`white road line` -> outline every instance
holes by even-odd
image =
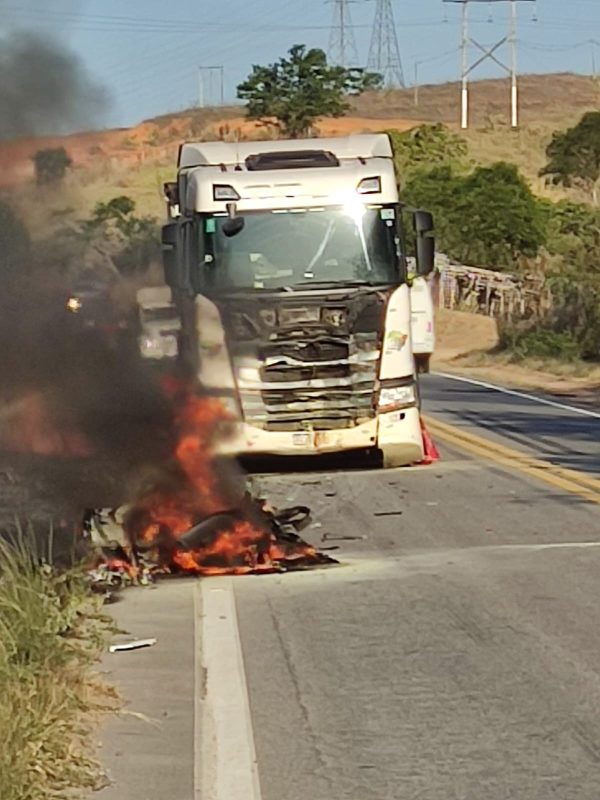
[[[528,544],[519,545],[519,544],[504,545],[492,546],[492,549],[507,550],[532,551],[533,552],[545,550],[560,549],[581,549],[600,548],[600,542],[596,541],[588,542],[570,542],[550,543]]]
[[[201,584],[198,580],[194,586],[193,599],[194,629],[194,679],[193,684],[194,694],[193,767],[193,800],[203,800],[202,793],[202,743],[203,739],[202,724],[202,717],[204,686],[204,672],[200,658],[202,650]]]
[[[582,415],[600,419],[600,413],[586,409],[561,403],[557,401],[550,400],[526,393],[504,387],[494,384],[448,373],[438,372],[433,372],[432,375],[456,381],[470,384],[502,393],[518,397],[537,403],[565,410]]]
[[[196,775],[195,784],[196,797],[205,800],[261,800],[261,795],[248,694],[232,583],[230,578],[200,579],[197,591],[202,605],[201,616],[197,615],[196,623],[201,630],[201,641],[196,644],[201,647],[205,681],[205,685],[196,689],[204,689],[204,698],[200,697],[195,736]]]

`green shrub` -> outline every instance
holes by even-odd
[[[521,258],[536,256],[545,239],[545,215],[542,207],[514,165],[500,162],[488,167],[479,167],[466,176],[458,175],[448,166],[438,167],[426,173],[414,173],[407,185],[402,199],[409,204],[427,209],[434,214],[438,249],[465,264],[496,269],[514,269]]]
[[[552,359],[564,361],[571,361],[578,360],[581,356],[581,345],[570,332],[566,331],[559,332],[543,325],[525,329],[512,325],[501,327],[499,348],[511,351],[514,360],[518,361],[530,358],[537,359]]]

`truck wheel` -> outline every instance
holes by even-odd
[[[416,354],[415,357],[415,361],[417,368],[417,372],[420,374],[428,374],[430,371],[430,354]]]

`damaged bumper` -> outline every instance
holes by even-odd
[[[385,466],[400,466],[421,462],[424,453],[418,408],[417,407],[381,414],[376,418],[349,428],[329,430],[283,431],[269,431],[239,422],[233,435],[220,443],[219,452],[224,455],[292,455],[305,456],[356,450],[381,449]]]

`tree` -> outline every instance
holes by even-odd
[[[153,261],[157,259],[160,253],[158,224],[155,218],[146,216],[140,217],[135,215],[136,203],[129,196],[118,196],[106,202],[97,202],[91,217],[80,224],[78,236],[83,242],[88,252],[101,256],[108,267],[114,272],[125,275],[145,272]]]
[[[463,171],[467,165],[468,146],[465,140],[441,124],[425,124],[405,131],[390,130],[386,132],[390,138],[394,154],[395,165],[401,181],[405,180],[416,171],[430,170],[437,166],[448,166],[457,171]]]
[[[325,53],[319,49],[306,49],[306,45],[295,45],[289,51],[289,58],[281,58],[278,62],[265,66],[254,65],[251,73],[247,80],[238,86],[238,97],[246,101],[249,118],[260,120],[262,124],[272,125],[289,138],[299,138],[308,135],[319,116],[339,117],[344,115],[350,107],[347,98],[381,86],[382,80],[380,75],[362,70],[328,65]]]
[[[496,269],[514,268],[521,257],[534,257],[545,240],[545,223],[543,209],[514,165],[500,162],[489,167],[479,167],[467,176],[458,176],[448,167],[439,167],[426,174],[416,173],[407,184],[403,199],[410,204],[427,208],[435,215],[437,236],[441,250],[462,263]]]
[[[562,201],[556,204],[545,201],[544,206],[547,234],[546,248],[552,256],[557,256],[571,269],[578,270],[582,273],[596,272],[600,277],[600,212],[588,205],[579,204],[568,201]]]
[[[540,172],[540,176],[548,176],[553,183],[567,186],[581,186],[590,193],[594,204],[598,205],[598,190],[600,182],[600,112],[590,112],[585,114],[577,125],[563,132],[555,132],[546,151],[548,162]]]
[[[67,171],[72,165],[72,160],[67,153],[64,147],[58,147],[37,151],[33,157],[35,168],[36,180],[39,185],[46,185],[58,183],[64,179]]]

